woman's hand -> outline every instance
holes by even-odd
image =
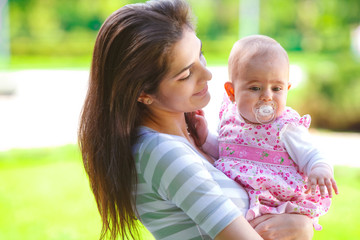
[[[260,236],[252,227],[244,217],[241,216],[237,218],[222,230],[215,238],[215,240],[240,240],[238,239],[245,240],[264,240]]]
[[[199,139],[199,147],[201,147],[205,142],[208,135],[208,129],[207,122],[205,118],[205,115],[203,110],[197,110],[195,113],[194,118],[196,131],[198,135]]]
[[[255,220],[250,221],[251,226],[260,234],[260,236],[266,240],[308,240],[312,239],[314,233],[313,230],[313,226],[312,222],[310,218],[304,215],[296,214],[267,214],[254,219]]]

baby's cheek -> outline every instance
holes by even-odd
[[[277,116],[275,117],[280,117],[283,113],[285,109],[285,106],[280,106],[279,108],[278,106],[277,112]]]

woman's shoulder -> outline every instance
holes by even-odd
[[[134,147],[137,151],[138,152],[144,152],[142,151],[149,152],[153,152],[164,151],[166,152],[173,148],[185,148],[186,144],[182,137],[168,134],[161,133],[146,127],[140,127],[138,131],[138,138]]]
[[[139,130],[138,138],[137,142],[133,145],[133,153],[135,161],[138,165],[138,171],[143,172],[142,170],[146,169],[148,165],[149,166],[155,166],[155,164],[158,168],[167,168],[175,159],[184,158],[183,163],[185,164],[190,161],[196,162],[200,161],[197,157],[195,153],[182,137],[178,136],[160,133],[153,130],[142,126]]]
[[[186,183],[191,183],[190,179],[198,183],[193,185],[198,187],[200,182],[203,187],[210,188],[203,192],[219,190],[219,194],[230,198],[240,209],[243,214],[248,209],[248,198],[247,194],[241,186],[217,169],[189,146],[180,137],[159,133],[150,129],[143,128],[139,131],[140,135],[139,146],[136,153],[135,150],[138,174],[148,185],[151,189],[155,189],[161,196],[165,196],[167,191],[162,191],[158,189],[166,188],[170,183],[179,182],[178,186],[182,186]],[[190,184],[185,189],[191,189]]]

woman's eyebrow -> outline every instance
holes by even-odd
[[[174,78],[179,75],[183,72],[187,70],[192,67],[194,63],[191,63],[191,64],[187,66],[182,69],[177,73],[172,77]]]
[[[179,75],[183,72],[187,70],[192,67],[192,65],[195,63],[191,63],[191,64],[187,66],[182,69],[172,77],[174,78]],[[199,39],[200,43],[200,47],[199,56],[201,56],[202,52],[202,41],[200,40]]]

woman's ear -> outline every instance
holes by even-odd
[[[224,85],[226,92],[230,100],[233,102],[235,101],[234,92],[234,90],[232,82],[226,82]]]
[[[138,100],[137,101],[142,103],[146,105],[148,105],[152,104],[153,100],[150,95],[146,94],[147,93],[142,92],[138,98]]]

